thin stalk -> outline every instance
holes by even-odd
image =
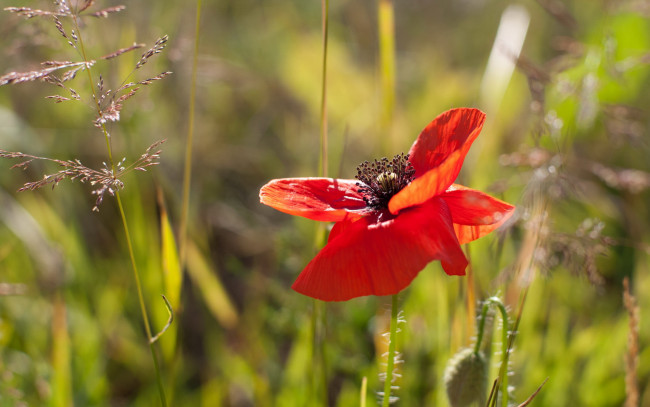
[[[83,37],[81,33],[76,15],[72,14],[72,18],[75,26],[79,43],[79,47],[78,49],[85,63],[89,62],[88,60],[83,41]],[[92,96],[98,116],[101,116],[101,106],[99,105],[99,101],[95,91],[94,81],[89,67],[86,65],[85,71],[86,71],[89,81],[90,88]],[[114,174],[115,170],[112,154],[112,146],[110,140],[110,136],[104,122],[101,126],[105,139],[109,161]]]
[[[490,304],[487,300],[483,305],[479,322],[477,338],[474,349],[474,353],[476,354],[480,351],[480,347],[484,333],[485,323]]]
[[[378,9],[378,15],[380,74],[380,78],[382,99],[380,122],[383,130],[387,132],[391,126],[395,103],[395,37],[394,14],[394,9],[392,0],[379,0]]]
[[[315,368],[312,372],[310,385],[313,398],[319,404],[328,405],[328,394],[327,390],[328,384],[324,333],[326,321],[326,313],[325,304],[318,300],[314,300],[311,319],[312,343],[312,360]],[[323,47],[321,87],[320,134],[319,169],[320,176],[326,177],[328,172],[328,147],[327,114],[327,64],[328,42],[329,10],[329,0],[322,0],[322,25]],[[317,231],[316,247],[322,246],[323,230],[320,226]],[[320,377],[320,384],[317,382]]]
[[[188,124],[185,157],[182,196],[182,201],[180,222],[179,229],[179,258],[181,267],[184,267],[186,258],[187,236],[187,226],[189,213],[190,191],[192,172],[192,162],[193,148],[196,96],[197,68],[198,62],[200,24],[201,11],[202,7],[202,0],[197,0],[193,56],[190,89],[190,96],[188,118]]]
[[[467,270],[467,278],[465,279],[467,288],[466,302],[467,312],[467,317],[466,324],[468,334],[467,337],[470,338],[473,334],[472,330],[474,329],[474,321],[476,313],[476,294],[475,289],[474,276],[469,246],[467,244],[465,248],[467,258],[469,263]]]
[[[488,310],[491,305],[495,305],[500,311],[502,319],[502,360],[498,378],[495,382],[495,387],[494,392],[498,394],[498,387],[501,387],[502,397],[502,403],[503,407],[508,407],[508,396],[507,387],[508,385],[507,368],[509,357],[509,351],[513,343],[513,336],[509,334],[511,333],[507,310],[502,301],[497,297],[492,297],[485,301],[482,308],[480,320],[478,328],[477,340],[474,349],[474,354],[479,352],[484,332],[484,328]]]
[[[387,360],[386,372],[384,386],[382,407],[388,407],[390,404],[392,385],[392,378],[394,366],[397,327],[398,305],[397,293],[392,296],[391,317],[390,323],[389,346]]]
[[[318,347],[317,345],[318,335],[317,333],[318,317],[317,318],[319,302],[315,299],[313,299],[312,304],[312,311],[310,321],[310,326],[312,337],[311,336],[312,365],[316,365],[317,357],[317,351]],[[309,381],[311,400],[318,400],[317,393],[317,376],[314,370],[312,370],[312,374],[310,376],[310,383]]]
[[[325,353],[324,326],[325,328],[326,303],[314,299],[311,319],[312,341],[312,365],[315,367],[312,372],[310,385],[311,389],[312,399],[315,405],[321,405],[325,406],[329,405],[328,400],[327,383],[328,385],[327,371]]]
[[[325,406],[329,406],[330,405],[329,401],[327,365],[326,348],[325,344],[327,321],[327,303],[323,302],[320,302],[320,306],[318,330],[319,338],[318,345],[319,343],[319,364],[321,368],[321,372],[320,376],[321,382],[322,399]]]
[[[126,240],[135,281],[143,321],[154,365],[161,404],[163,407],[167,407],[167,404],[159,365],[155,351],[150,325],[146,309],[143,292],[137,267],[131,238],[126,217],[120,196],[119,191],[115,191],[115,195],[118,206]],[[109,133],[105,124],[102,124],[102,130],[106,143],[109,161],[113,173],[115,173],[115,168],[112,153],[112,147]],[[88,61],[81,33],[76,16],[73,13],[72,17],[75,27],[79,43],[79,50],[84,61]],[[101,108],[94,87],[94,82],[90,70],[87,66],[86,69],[93,98],[99,116],[101,113]]]
[[[320,125],[320,174],[322,177],[326,177],[328,172],[328,152],[327,97],[327,64],[328,42],[329,12],[329,0],[322,0],[322,9],[323,17],[322,24],[323,46],[322,71],[321,96]]]
[[[507,310],[502,302],[497,299],[497,301],[493,301],[493,304],[497,305],[502,317],[502,360],[499,375],[499,381],[501,382],[502,394],[502,407],[508,407],[508,375],[507,373],[508,369],[509,351],[510,347],[509,338],[509,326]]]
[[[142,287],[133,249],[132,241],[129,230],[119,192],[116,191],[115,195],[123,225],[126,240],[135,281],[138,298],[146,333],[154,364],[159,392],[162,406],[166,406],[167,404],[159,366],[156,354],[150,325],[147,313]]]

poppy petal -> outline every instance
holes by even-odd
[[[366,206],[355,180],[349,180],[326,178],[290,178],[286,179],[274,179],[260,189],[260,202],[286,213],[300,216],[319,221],[339,221],[348,216],[356,219],[361,217]]]
[[[451,185],[457,176],[462,164],[462,159],[458,160],[462,153],[458,150],[453,153],[439,166],[429,171],[422,176],[415,179],[408,185],[392,197],[387,206],[392,214],[397,214],[400,210],[421,204],[442,193]],[[458,171],[455,170],[458,166]]]
[[[452,225],[451,213],[444,200],[435,198],[423,205],[403,211],[399,216],[382,222],[378,221],[378,215],[370,215],[351,223],[346,220],[336,224],[333,230],[335,235],[301,273],[292,288],[305,295],[326,301],[342,301],[357,297],[369,295],[389,295],[397,293],[409,285],[426,264],[434,260],[441,260],[444,269],[447,274],[463,275],[468,263],[460,247]]]
[[[461,108],[450,110],[440,115],[429,124],[422,132],[411,148],[408,159],[415,169],[415,180],[393,197],[389,203],[389,210],[394,214],[405,208],[420,204],[445,191],[454,181],[458,175],[471,145],[481,131],[486,115],[478,109]]]
[[[490,225],[501,221],[505,216],[509,216],[514,209],[514,206],[480,191],[469,188],[455,183],[451,188],[444,193],[440,195],[449,206],[453,222],[465,225]]]
[[[485,115],[481,110],[470,108],[458,108],[442,113],[426,126],[412,146],[409,153],[409,160],[416,172],[415,177],[420,177],[430,170],[439,166],[455,152],[461,150],[462,154],[454,159],[461,161],[457,164],[459,171],[466,154],[473,142],[479,134],[485,121]]]
[[[460,185],[454,184],[449,190],[441,195],[449,207],[457,236],[461,245],[477,239],[491,232],[499,227],[509,219],[514,212],[515,207],[480,191],[474,190]]]
[[[341,220],[335,223],[332,228],[329,234],[328,239],[328,243],[335,238],[340,234],[343,233],[351,227],[358,218],[359,217],[348,216]]]

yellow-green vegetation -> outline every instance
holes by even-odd
[[[443,378],[448,361],[458,352],[475,344],[481,302],[496,295],[506,306],[516,334],[510,346],[508,383],[512,405],[523,403],[549,378],[529,406],[650,406],[650,296],[650,160],[650,9],[644,1],[543,0],[519,2],[514,10],[509,1],[329,1],[327,64],[327,155],[320,150],[323,57],[322,4],[314,1],[202,0],[199,37],[195,37],[196,3],[191,1],[142,0],[104,18],[83,17],[78,26],[88,58],[97,60],[91,79],[82,71],[69,85],[81,94],[96,90],[101,72],[105,91],[171,71],[124,102],[119,121],[106,121],[106,133],[92,125],[98,113],[91,99],[55,102],[45,96],[73,97],[54,84],[9,74],[42,71],[42,61],[79,61],[80,53],[68,45],[49,14],[26,19],[16,9],[0,12],[0,149],[8,153],[0,162],[0,406],[153,406],[162,402],[154,365],[156,359],[168,406],[376,406],[381,390],[391,298],[363,297],[340,303],[318,303],[291,290],[290,285],[324,242],[323,229],[312,221],[283,214],[259,204],[258,189],[273,178],[318,176],[324,155],[330,177],[353,178],[357,163],[407,150],[421,129],[439,114],[452,107],[476,107],[487,112],[487,122],[466,160],[458,183],[485,191],[518,207],[511,224],[465,247],[471,265],[467,277],[448,277],[437,262],[429,264],[399,297],[397,396],[399,406],[449,406]],[[162,139],[159,165],[124,173],[119,197],[131,239],[127,243],[120,207],[108,191],[95,213],[97,187],[63,178],[57,187],[17,192],[25,184],[61,170],[56,162],[35,160],[24,171],[10,168],[22,161],[16,152],[64,161],[77,159],[92,169],[137,161],[149,146]],[[487,364],[487,393],[499,374],[502,346],[502,315],[489,311],[480,348]],[[192,174],[186,231],[180,227],[188,118],[193,117]],[[149,350],[128,244],[133,250],[153,336],[169,323],[168,303],[173,308],[173,322]],[[167,47],[132,74],[142,55],[167,33]],[[50,11],[68,2],[73,9],[93,2],[41,0],[27,6]],[[507,38],[524,42],[520,52],[510,42],[494,43],[500,26],[518,27]],[[189,113],[194,47],[198,40],[195,111]],[[622,299],[625,278],[640,310],[640,321]],[[145,46],[104,61],[99,57],[143,41]],[[97,0],[90,11],[118,6],[118,2]],[[2,7],[24,7],[24,2],[4,1]],[[60,16],[68,37],[74,26]],[[502,64],[487,70],[492,54]]]

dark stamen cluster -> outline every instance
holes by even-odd
[[[362,194],[367,206],[373,209],[383,209],[387,208],[391,197],[408,185],[414,178],[415,170],[409,161],[409,154],[402,154],[397,155],[391,160],[384,158],[372,162],[365,161],[357,167],[357,174],[355,178],[359,180],[355,185],[359,186],[358,192]]]

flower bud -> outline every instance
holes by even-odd
[[[444,374],[444,381],[448,397],[451,407],[466,407],[477,401],[479,406],[485,406],[485,400],[487,381],[487,363],[485,358],[481,352],[476,353],[469,347],[458,352],[449,362]]]

